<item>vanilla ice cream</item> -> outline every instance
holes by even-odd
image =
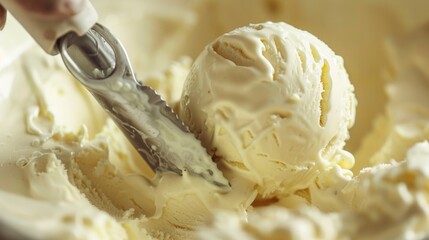
[[[260,239],[288,239],[292,240],[305,239],[340,239],[341,234],[339,233],[342,226],[341,217],[334,214],[324,214],[314,208],[308,208],[296,210],[290,210],[277,206],[272,207],[265,207],[257,209],[254,211],[249,211],[248,221],[245,221],[235,214],[230,212],[221,212],[217,213],[210,227],[202,228],[198,233],[201,239],[210,240],[222,239],[227,240],[239,239],[243,240]]]
[[[180,105],[181,117],[198,136],[209,150],[229,167],[251,172],[260,195],[264,198],[271,198],[280,195],[288,195],[299,189],[305,189],[318,173],[336,164],[346,169],[353,167],[354,160],[351,154],[342,149],[348,136],[348,129],[353,125],[356,102],[350,82],[341,57],[337,56],[329,47],[312,35],[284,23],[273,23],[269,22],[240,28],[220,37],[205,48],[194,64],[185,83]]]
[[[202,228],[198,231],[198,236],[202,239],[212,240],[217,239],[241,239],[245,240],[258,239],[288,239],[292,240],[307,239],[369,239],[373,240],[382,239],[422,239],[429,234],[429,217],[426,213],[429,209],[429,195],[427,189],[429,181],[429,171],[427,163],[429,156],[429,143],[426,141],[412,146],[401,163],[384,164],[364,170],[359,176],[345,184],[337,194],[344,198],[349,206],[347,210],[330,212],[325,212],[313,207],[304,207],[293,209],[276,206],[268,206],[249,210],[247,221],[232,212],[222,211],[218,212],[209,226]]]
[[[350,1],[330,0],[321,1],[305,0],[264,1],[260,0],[160,0],[94,1],[101,22],[123,41],[139,80],[155,88],[205,142],[232,187],[231,193],[221,194],[202,179],[187,175],[165,174],[156,178],[119,130],[92,98],[65,69],[60,59],[45,55],[10,17],[0,36],[0,238],[10,231],[32,239],[273,239],[421,239],[429,235],[427,160],[429,156],[428,114],[427,29],[429,5],[427,1],[375,0]],[[354,118],[355,98],[348,76],[353,83],[359,103],[349,142],[343,146]],[[284,22],[309,32],[304,32],[284,23],[263,23],[268,21]],[[327,43],[345,62],[324,44],[310,33]]]
[[[356,152],[356,157],[363,160],[358,162],[354,170],[358,171],[365,167],[389,162],[393,159],[403,159],[408,149],[417,142],[429,139],[429,108],[427,107],[429,102],[429,74],[427,67],[429,64],[429,24],[425,24],[412,31],[395,37],[389,40],[388,49],[395,72],[395,80],[387,85],[386,91],[390,101],[386,106],[386,110],[376,119],[375,130],[367,136],[360,151]]]
[[[220,194],[216,187],[201,178],[187,175],[166,174],[154,179],[149,168],[119,130],[107,116],[87,91],[68,73],[60,58],[47,57],[34,43],[29,42],[24,45],[25,49],[19,49],[19,58],[7,64],[0,74],[2,87],[0,107],[2,130],[0,134],[0,204],[0,221],[15,231],[19,231],[27,237],[39,239],[56,239],[64,237],[68,239],[167,239],[187,239],[191,233],[207,222],[217,208],[228,209],[243,214],[254,198],[255,194],[251,186],[239,181],[230,181],[235,186],[240,186],[238,190],[227,194]],[[177,78],[189,68],[189,60],[184,59],[175,64],[162,75],[148,77],[148,82],[155,86]],[[176,93],[169,95],[164,92],[171,100],[178,99],[180,95]],[[35,218],[38,223],[32,224]],[[103,228],[110,228],[102,232]]]

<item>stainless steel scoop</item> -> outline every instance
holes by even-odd
[[[60,52],[67,67],[70,71],[95,97],[111,116],[145,160],[155,172],[164,172],[168,171],[182,174],[186,171],[193,175],[199,175],[224,190],[230,189],[229,184],[200,143],[188,130],[161,98],[150,88],[142,84],[136,80],[126,53],[119,41],[104,27],[97,23],[97,13],[89,0],[80,0],[80,10],[73,15],[63,19],[52,20],[51,18],[44,18],[23,6],[20,1],[10,0],[0,0],[1,4],[13,15],[47,53],[54,55]]]
[[[230,187],[228,180],[224,177],[201,144],[153,89],[136,80],[125,50],[117,38],[112,35],[109,30],[98,23],[81,37],[71,32],[59,39],[58,48],[66,66],[73,75],[89,90],[121,129],[140,154],[153,170],[159,172],[172,172],[182,175],[185,171],[193,175],[198,175],[217,186],[224,191],[228,191]]]

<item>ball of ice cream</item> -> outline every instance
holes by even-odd
[[[353,156],[342,149],[348,136],[348,130],[354,123],[356,102],[353,87],[350,82],[341,57],[337,56],[327,45],[309,33],[295,28],[287,24],[267,22],[240,28],[223,35],[207,46],[197,59],[192,67],[185,84],[180,103],[180,113],[181,117],[207,148],[229,168],[250,173],[260,196],[264,198],[270,198],[280,195],[286,195],[305,190],[318,173],[336,164],[346,169],[351,168],[355,162]]]

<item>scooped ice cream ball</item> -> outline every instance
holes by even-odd
[[[335,54],[327,45],[309,33],[295,28],[285,23],[266,22],[261,24],[254,24],[234,30],[221,36],[205,48],[193,65],[185,83],[180,102],[180,116],[215,157],[220,159],[223,165],[235,171],[249,172],[261,198],[271,198],[281,195],[287,195],[306,189],[320,172],[337,165],[345,169],[351,168],[355,162],[353,156],[344,150],[345,140],[349,138],[348,129],[354,124],[356,102],[353,88],[343,64],[343,59]]]

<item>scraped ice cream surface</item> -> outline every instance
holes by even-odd
[[[348,136],[348,129],[353,125],[356,102],[353,87],[350,82],[341,57],[337,56],[329,47],[312,35],[284,23],[272,23],[268,22],[240,28],[222,36],[205,48],[192,67],[185,83],[180,105],[180,116],[211,152],[229,167],[250,173],[259,194],[263,199],[289,195],[298,189],[306,189],[319,172],[337,165],[347,169],[353,166],[354,160],[352,155],[344,151],[343,147]]]
[[[319,4],[312,1],[291,1],[286,9],[281,2],[246,1],[249,11],[235,18],[227,14],[245,6],[238,1],[161,1],[149,4],[136,1],[131,4],[95,2],[101,14],[107,13],[101,20],[123,39],[140,80],[158,90],[204,145],[233,187],[230,193],[222,193],[201,178],[188,175],[162,174],[154,175],[119,130],[92,98],[67,72],[59,59],[47,56],[11,20],[2,34],[10,34],[11,41],[1,37],[0,80],[0,237],[10,233],[33,239],[421,239],[429,233],[429,169],[429,123],[428,47],[427,3],[379,2],[379,9],[368,3],[341,3],[342,13],[331,7],[339,1],[331,0]],[[356,24],[356,11],[364,11],[373,30],[356,25],[347,34],[341,24]],[[333,49],[339,49],[344,59],[315,36],[281,21],[286,21],[323,37]],[[125,30],[122,25],[137,22],[147,31],[134,32]],[[385,86],[388,102],[371,94],[378,91],[381,95]],[[374,50],[374,56],[361,59],[362,50]],[[329,20],[335,14],[343,16],[344,23]],[[346,41],[349,35],[361,39],[355,42]],[[374,122],[373,127],[365,125],[368,117]],[[383,52],[379,44],[388,39]],[[311,20],[319,13],[322,21]],[[118,13],[109,15],[113,8]],[[374,110],[379,104],[378,116]],[[390,81],[383,83],[382,76]]]

